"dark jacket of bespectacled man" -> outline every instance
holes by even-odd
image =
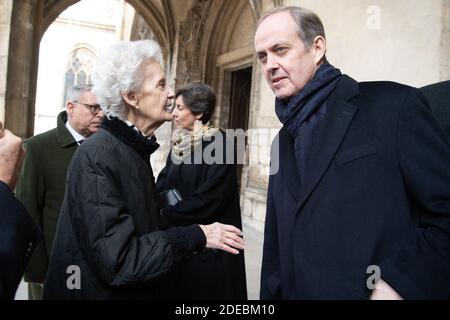
[[[44,238],[33,253],[24,275],[24,280],[28,282],[29,300],[41,300],[43,287],[46,275],[60,211],[65,192],[66,177],[69,165],[76,150],[81,143],[95,132],[100,126],[103,115],[91,90],[92,85],[75,85],[68,89],[66,109],[58,115],[56,128],[25,140],[24,147],[27,151],[23,164],[21,175],[16,192],[18,198],[22,201],[33,220],[39,225],[44,234]]]
[[[276,95],[275,111],[283,126],[272,146],[272,168],[280,167],[270,176],[268,193],[261,278],[261,299],[450,299],[450,149],[446,143],[444,133],[430,112],[427,100],[419,90],[393,82],[373,82],[359,83],[345,75],[328,63],[325,56],[326,42],[322,24],[318,16],[303,7],[277,8],[262,17],[255,35],[255,49],[269,85]]]

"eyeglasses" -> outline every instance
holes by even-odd
[[[101,106],[98,104],[93,105],[80,102],[75,100],[73,102],[84,106],[89,109],[92,114],[96,114],[100,112],[101,110]]]

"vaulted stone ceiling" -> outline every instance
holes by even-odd
[[[256,21],[263,9],[262,0],[126,0],[131,4],[147,23],[156,39],[167,52],[169,56],[172,56],[177,29],[179,21],[184,20],[187,13],[192,12],[195,7],[206,8],[204,7],[213,8],[239,7],[239,3],[248,2],[252,8],[255,15]],[[41,35],[45,32],[52,22],[66,9],[81,0],[43,0],[43,15]],[[217,14],[217,16],[208,18],[216,19],[224,16],[224,10],[207,10],[208,13],[212,12]],[[283,0],[271,0],[274,6],[282,5]],[[190,21],[190,23],[198,24],[206,19],[204,16],[197,16],[202,21]]]
[[[151,28],[159,43],[163,46],[167,48],[170,53],[172,51],[175,32],[174,28],[173,15],[171,4],[172,1],[162,0],[127,0],[127,2],[131,4],[148,24]],[[80,1],[81,0],[44,0],[43,11],[42,35],[53,21],[66,9],[70,6]]]

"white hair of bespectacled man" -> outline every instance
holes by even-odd
[[[109,47],[98,59],[93,76],[93,81],[94,85],[93,92],[106,116],[113,116],[125,120],[127,117],[128,110],[122,97],[122,92],[137,92],[142,88],[145,78],[143,64],[150,60],[162,64],[162,55],[160,46],[154,40],[142,40],[138,41],[121,41]]]
[[[91,84],[87,84],[83,85],[74,85],[70,87],[67,91],[66,98],[66,105],[70,102],[80,102],[80,97],[84,92],[88,92],[92,91],[93,85]]]

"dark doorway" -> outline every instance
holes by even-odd
[[[245,133],[248,129],[251,88],[252,78],[252,67],[251,67],[231,72],[231,87],[230,102],[229,125],[229,129],[242,129]],[[237,171],[238,185],[240,190],[241,182],[241,178],[243,167],[243,159],[238,159]],[[245,140],[245,151],[247,148],[247,137]]]

